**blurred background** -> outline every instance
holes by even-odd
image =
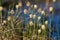
[[[8,40],[60,40],[60,0],[0,0],[0,31],[1,35],[0,33],[1,37],[0,35],[0,40],[5,40],[3,39]]]

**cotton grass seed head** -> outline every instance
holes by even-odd
[[[33,16],[34,15],[30,14],[29,17],[32,18]]]
[[[39,16],[38,19],[39,20],[42,18]]]
[[[45,11],[43,11],[45,10],[41,11],[42,15],[45,15]]]
[[[50,7],[49,10],[51,13],[53,11],[53,7]]]
[[[10,21],[11,20],[11,16],[8,16],[7,20]]]
[[[45,30],[45,25],[41,25],[41,29],[44,30]]]
[[[24,9],[24,14],[26,14],[28,10],[26,9]]]
[[[20,7],[22,7],[22,2],[19,2],[17,8]]]
[[[4,10],[3,9],[2,5],[1,7],[0,5],[0,11]]]
[[[38,10],[39,14],[40,13],[42,9],[40,7]]]
[[[36,17],[35,13],[33,16],[34,20]]]
[[[19,7],[19,5],[16,5],[16,9],[20,8]]]
[[[3,23],[6,24],[6,20],[3,20]]]
[[[10,13],[13,14],[14,14],[14,10],[11,10]]]
[[[56,0],[53,0],[53,2],[56,2]]]
[[[30,2],[28,1],[26,4],[26,6],[30,7],[28,6],[30,6]]]
[[[37,9],[37,5],[35,3],[34,5],[34,9]]]
[[[48,21],[45,21],[46,26],[48,23]]]
[[[30,20],[29,25],[32,26],[33,24],[32,20],[31,22]]]
[[[41,33],[41,29],[40,30],[39,28],[38,33]]]

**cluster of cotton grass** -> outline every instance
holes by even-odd
[[[48,27],[48,21],[44,19],[44,18],[46,14],[45,11],[40,8],[39,9],[37,4],[33,4],[32,6],[31,3],[29,1],[26,2],[26,7],[28,7],[28,9],[25,9],[23,10],[24,16],[19,16],[21,13],[22,10],[21,11],[19,11],[19,8],[21,8],[22,7],[22,2],[20,2],[16,5],[16,12],[14,12],[14,10],[12,9],[8,11],[8,13],[9,14],[6,20],[3,20],[2,27],[1,27],[1,30],[2,30],[2,34],[1,33],[2,37],[0,37],[0,39],[4,39],[4,40],[19,40],[19,39],[23,38],[23,40],[30,40],[31,39],[31,40],[37,40],[37,39],[40,40],[41,38],[40,37],[46,37],[48,35],[46,33],[47,32],[47,27]],[[53,11],[53,7],[52,6],[49,9],[50,12]],[[3,8],[0,6],[0,11],[2,11]],[[37,13],[39,16],[37,16],[35,10],[37,10],[38,13]],[[25,19],[23,19],[23,17],[27,19],[30,19],[28,21],[25,20]],[[28,18],[26,18],[26,14],[28,14],[29,17]],[[23,24],[23,21],[26,21],[25,24]],[[33,13],[30,13],[31,10],[33,11]],[[43,21],[41,22],[41,18]],[[55,0],[52,1],[55,2]],[[16,16],[13,15],[16,14]],[[43,16],[43,19],[42,19],[42,16]],[[24,31],[22,31],[22,28]],[[21,36],[21,34],[24,34]],[[46,40],[42,38],[43,40]],[[41,15],[43,15],[41,16]],[[0,15],[1,16],[1,15]],[[45,20],[45,21],[44,20]],[[1,26],[1,25],[0,25]]]

